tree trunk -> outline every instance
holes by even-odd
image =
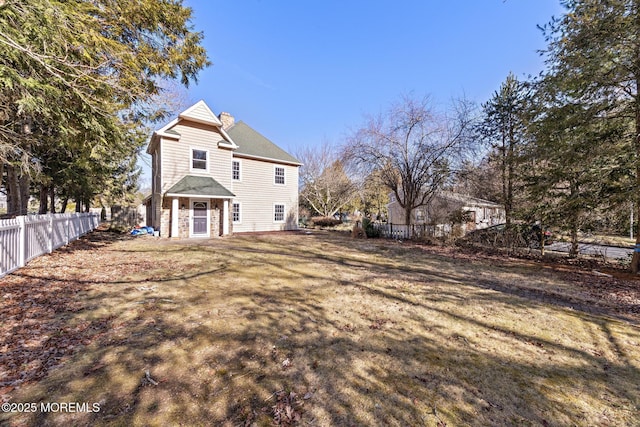
[[[631,263],[631,269],[632,273],[637,274],[640,269],[640,203],[638,202],[637,189],[640,188],[640,94],[636,92],[635,101],[635,160],[636,183],[635,188],[637,190],[633,192],[632,201],[635,205],[637,214],[639,219],[636,231],[636,244]],[[640,74],[636,74],[636,88],[640,88]]]
[[[55,186],[53,185],[52,184],[49,188],[50,206],[51,206],[50,210],[52,214],[56,213],[55,200]]]
[[[7,214],[14,216],[27,215],[29,195],[29,176],[20,173],[19,169],[12,165],[6,165],[7,173],[6,187],[7,195]]]
[[[410,238],[412,233],[411,232],[411,223],[412,223],[411,219],[412,213],[412,209],[411,209],[408,204],[404,209],[405,209],[405,223],[407,227],[407,237]]]
[[[25,174],[21,174],[18,181],[20,194],[20,215],[27,215],[28,211],[28,205],[30,194],[30,183],[29,176]]]
[[[7,200],[7,214],[11,216],[15,216],[19,215],[19,199],[18,178],[15,167],[10,164],[6,166],[7,173],[6,184]]]
[[[579,249],[578,234],[580,220],[580,211],[573,209],[570,213],[569,224],[570,230],[571,246],[569,252],[569,256],[573,258],[577,257],[579,253]],[[580,187],[575,176],[569,179],[570,183],[570,200],[578,196]]]
[[[69,198],[65,196],[65,197],[62,202],[61,207],[60,213],[65,213],[66,211],[67,206]]]
[[[570,232],[571,244],[569,252],[569,257],[572,258],[576,258],[578,255],[579,251],[578,232],[577,227],[574,223],[573,225],[572,223]]]
[[[511,223],[513,212],[513,188],[514,166],[515,138],[513,126],[510,122],[509,129],[509,135],[507,161],[507,190],[505,206],[505,221],[508,227]]]
[[[48,210],[48,194],[49,190],[47,186],[44,184],[40,184],[39,197],[39,214],[46,214]]]
[[[636,233],[635,248],[631,263],[631,269],[632,273],[636,274],[639,272],[640,268],[640,220],[638,220],[636,228]],[[637,135],[636,140],[636,188],[640,188],[640,132],[640,118],[637,119],[636,132]],[[635,192],[633,196],[634,200],[637,217],[640,218],[640,204],[637,200],[637,196],[636,197]]]
[[[508,180],[507,173],[507,160],[506,137],[503,129],[502,136],[502,160],[501,164],[502,182],[502,200],[504,204],[505,212],[505,219],[506,227],[508,230],[511,222],[511,216],[510,209],[508,201],[508,195],[507,184]]]
[[[633,258],[631,258],[631,272],[637,275],[640,270],[640,233],[640,220],[636,222],[639,224],[636,227],[636,246],[633,252]],[[636,199],[635,204],[636,214],[640,219],[640,204]],[[640,185],[640,179],[637,180],[636,188],[640,188],[638,185]],[[640,175],[640,166],[635,173]]]
[[[634,143],[635,147],[635,166],[636,180],[635,191],[632,192],[632,203],[634,203],[637,210],[638,218],[638,224],[636,230],[636,244],[631,263],[631,269],[632,273],[637,274],[640,269],[640,205],[637,194],[637,189],[640,188],[640,93],[638,92],[640,87],[640,59],[640,43],[636,42],[636,51],[634,68],[635,74],[635,86],[636,90],[635,97],[635,138]],[[637,0],[635,3],[636,8],[635,13],[635,23],[636,29],[640,29],[640,12]]]

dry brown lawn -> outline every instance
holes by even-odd
[[[338,233],[260,235],[193,242],[121,237],[98,231],[56,253],[34,260],[26,268],[0,280],[0,400],[13,403],[52,402],[98,403],[99,412],[70,412],[0,413],[1,425],[232,426],[308,425],[321,426],[476,426],[501,425],[548,426],[640,426],[640,343],[638,282],[629,282],[530,261],[485,257],[382,240],[355,240]],[[624,297],[608,289],[625,285]]]

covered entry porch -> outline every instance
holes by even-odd
[[[213,238],[232,234],[232,222],[230,214],[230,201],[235,195],[211,177],[186,176],[168,190],[163,197],[161,235],[176,238]]]

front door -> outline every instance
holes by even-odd
[[[208,237],[209,233],[209,205],[207,201],[192,201],[192,237]]]

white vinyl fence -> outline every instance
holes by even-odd
[[[0,278],[23,266],[32,259],[46,253],[50,253],[54,250],[69,243],[84,234],[96,228],[99,224],[100,216],[94,213],[76,213],[72,214],[53,214],[20,216],[13,219],[0,220]]]
[[[448,224],[433,225],[419,224],[403,225],[405,224],[379,223],[373,223],[374,229],[379,233],[380,237],[405,240],[416,239],[418,240],[430,237],[448,237],[451,233],[451,226]]]

